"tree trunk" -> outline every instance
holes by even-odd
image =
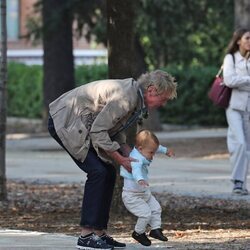
[[[234,1],[235,5],[235,28],[242,27],[246,27],[246,28],[250,27],[250,1],[248,0],[236,0]]]
[[[134,74],[136,78],[138,77],[147,70],[147,67],[144,59],[145,57],[145,53],[140,43],[138,35],[137,37],[136,35],[134,40],[135,44],[135,58],[137,65],[137,67],[135,67],[132,69]],[[162,129],[158,110],[154,109],[156,110],[150,110],[149,113],[149,117],[145,120],[143,120],[143,123],[140,129],[144,128],[147,129],[154,131],[161,131]]]
[[[136,2],[132,0],[123,1],[115,0],[107,0],[107,16],[108,24],[107,22],[108,40],[108,56],[109,78],[118,79],[133,77],[136,79],[141,73],[145,71],[145,63],[143,64],[144,59],[138,60],[141,51],[135,50],[135,46],[138,45],[138,41],[135,36],[134,29],[134,22],[136,6]],[[122,180],[119,175],[119,166],[117,166],[118,172],[118,176],[114,193],[112,207],[111,212],[117,215],[122,215],[126,210],[123,205],[121,198]],[[133,145],[133,140],[136,130],[136,124],[127,133],[128,143]]]
[[[109,78],[124,78],[133,77],[134,68],[136,64],[134,49],[134,21],[133,0],[122,1],[116,0],[107,0],[107,15],[108,25],[107,29],[108,33],[108,58]]]
[[[43,84],[44,108],[44,122],[47,122],[48,108],[49,103],[54,100],[62,94],[74,88],[74,62],[73,53],[72,30],[72,13],[68,7],[71,0],[43,0],[43,9],[42,13],[43,17],[43,37],[44,59],[44,80]]]
[[[149,111],[149,115],[148,119],[144,120],[143,121],[142,128],[147,129],[154,131],[161,131],[162,129],[162,128],[161,124],[158,110],[154,109],[156,110],[151,110]]]
[[[6,176],[6,162],[5,158],[6,152],[6,95],[7,73],[7,37],[6,14],[6,0],[1,0],[1,49],[0,82],[0,201],[6,201],[7,199]]]
[[[125,78],[132,77],[132,73],[131,66],[134,61],[133,34],[133,11],[132,4],[133,4],[131,0],[126,1],[112,0],[107,0],[107,26],[108,48],[108,62],[109,78],[113,79],[120,78]],[[122,180],[119,174],[119,167],[117,164],[117,179],[113,197],[112,204],[111,213],[114,215],[119,216],[123,214],[123,211],[126,211],[122,202],[121,196],[122,184]],[[129,19],[128,17],[132,17]]]

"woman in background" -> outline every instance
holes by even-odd
[[[249,57],[250,53],[250,29],[240,28],[235,31],[229,44],[227,49],[227,53],[224,59],[223,70],[223,75],[225,84],[232,89],[232,93],[229,106],[226,110],[226,114],[228,125],[227,143],[230,156],[230,162],[232,166],[232,174],[231,179],[233,183],[233,194],[244,195],[248,195],[247,184],[247,177],[250,160],[250,61]]]

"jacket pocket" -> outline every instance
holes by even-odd
[[[57,132],[64,145],[71,155],[76,159],[82,162],[85,160],[90,144],[90,140],[89,133],[82,121],[80,116],[67,128],[62,128]]]

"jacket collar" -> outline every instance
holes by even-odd
[[[247,59],[245,58],[241,55],[239,51],[238,51],[234,53],[235,60],[239,62],[241,61],[245,61]]]
[[[139,118],[139,119],[143,119],[144,117],[144,119],[148,118],[148,110],[145,104],[144,100],[143,93],[140,87],[139,87],[137,91],[137,95],[139,96],[140,102],[140,108],[141,114]]]

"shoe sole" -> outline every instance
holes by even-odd
[[[144,244],[137,239],[132,236],[133,238],[134,239],[139,243],[144,246],[148,246],[147,247],[151,245],[151,241],[150,244]]]
[[[165,239],[165,240],[154,237],[150,236],[151,237],[155,239],[163,242],[167,242],[168,240],[169,239]]]
[[[233,190],[232,194],[239,195],[248,195],[248,192],[240,190]]]
[[[233,195],[240,196],[245,196],[249,194],[247,193],[233,193]]]
[[[155,239],[159,240],[163,242],[167,242],[168,240],[167,236],[166,239],[160,239],[159,237],[149,234],[149,236]]]
[[[77,245],[76,246],[77,249],[86,250],[112,250],[115,248],[99,248],[85,247]]]

